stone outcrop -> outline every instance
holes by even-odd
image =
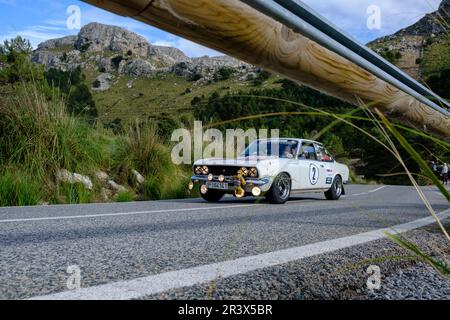
[[[391,52],[399,54],[399,58],[395,63],[398,67],[416,79],[422,78],[422,68],[421,64],[424,57],[424,51],[429,44],[434,41],[439,41],[448,34],[450,19],[450,0],[444,0],[440,5],[438,10],[425,16],[416,23],[395,33],[395,34],[380,38],[373,41],[368,44],[374,51],[380,54]]]
[[[147,57],[149,54],[151,46],[145,38],[120,27],[106,25],[98,23],[90,23],[82,28],[79,33],[75,44],[75,48],[80,51],[91,52],[110,51],[130,55],[135,55],[141,57]]]
[[[215,72],[224,67],[234,68],[239,79],[246,79],[246,74],[257,69],[250,65],[228,56],[190,58],[177,48],[151,45],[145,38],[123,28],[95,23],[90,23],[82,28],[77,36],[72,36],[46,41],[40,44],[32,56],[33,61],[45,65],[47,69],[54,68],[66,71],[78,68],[96,70],[102,73],[116,73],[136,78],[153,76],[158,73],[171,72],[190,79],[194,79],[199,84],[213,80]],[[96,79],[102,83],[99,87],[93,89],[108,90],[108,75],[103,75]]]

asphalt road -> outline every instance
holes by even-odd
[[[283,263],[292,263],[304,257],[317,256],[376,239],[359,240],[376,235],[368,232],[425,218],[430,216],[414,188],[395,186],[365,186],[351,185],[346,187],[347,195],[338,202],[327,201],[322,194],[312,194],[294,198],[285,205],[273,205],[253,199],[236,200],[230,197],[217,204],[206,203],[199,199],[129,203],[24,207],[18,208],[0,208],[0,299],[22,299],[46,296],[52,298],[143,298],[181,287],[191,291],[194,285],[211,280],[211,271],[219,278],[238,275],[251,281],[252,271]],[[449,204],[435,188],[423,188],[437,213],[449,210]],[[69,265],[80,269],[81,290],[69,291],[67,284],[70,275],[66,272]]]

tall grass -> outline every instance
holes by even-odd
[[[149,122],[135,121],[128,129],[124,136],[120,138],[117,151],[114,156],[114,160],[121,180],[133,184],[137,183],[131,169],[134,168],[145,176],[145,182],[141,188],[143,199],[150,200],[154,200],[187,197],[187,186],[189,178],[189,174],[180,167],[174,164],[171,158],[170,149],[161,142],[161,138],[155,123]]]
[[[45,180],[50,172],[55,172],[60,168],[75,171],[81,171],[92,165],[101,163],[103,159],[102,153],[95,140],[91,138],[92,131],[88,124],[68,115],[65,108],[65,97],[55,94],[49,99],[44,92],[44,89],[33,83],[28,83],[18,88],[14,97],[9,97],[8,101],[0,106],[0,133],[1,163],[9,163],[20,164],[26,170],[33,173],[35,177],[41,180]]]
[[[55,90],[51,90],[35,83],[24,83],[11,94],[0,97],[0,193],[1,205],[21,205],[36,204],[41,199],[46,202],[57,203],[85,203],[100,199],[101,188],[97,186],[91,191],[87,190],[81,185],[69,185],[57,181],[57,171],[64,169],[93,177],[96,171],[101,170],[110,172],[118,182],[130,189],[129,193],[118,195],[116,201],[128,201],[134,199],[134,193],[138,194],[138,199],[154,199],[186,197],[187,173],[172,163],[168,146],[163,145],[156,126],[150,122],[136,122],[123,134],[116,134],[98,125],[94,126],[83,119],[71,116],[67,111],[65,98]],[[146,177],[145,183],[140,187],[132,171],[137,170]],[[9,172],[14,168],[14,174]]]
[[[1,172],[0,173],[0,206],[20,206],[37,205],[40,199],[40,193],[38,185],[29,175],[17,172],[14,168],[9,168]]]

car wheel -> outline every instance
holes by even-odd
[[[201,194],[201,197],[205,200],[209,202],[218,202],[223,198],[224,194],[223,192],[216,190],[208,190],[206,194]]]
[[[340,176],[336,176],[334,180],[330,189],[326,192],[325,191],[325,196],[327,200],[338,200],[341,196],[343,193],[343,184],[342,179]]]
[[[286,203],[290,196],[291,192],[291,180],[289,176],[285,173],[281,173],[281,174],[277,176],[271,188],[266,195],[268,201],[273,204],[282,204]]]

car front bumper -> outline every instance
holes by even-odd
[[[267,177],[265,178],[249,178],[245,179],[245,184],[241,184],[240,180],[235,177],[225,177],[225,180],[222,182],[228,184],[228,189],[226,190],[219,189],[227,193],[233,194],[240,185],[243,188],[245,192],[251,194],[254,187],[258,187],[262,193],[266,193],[272,187],[273,179]],[[195,184],[206,185],[210,182],[219,182],[219,176],[214,176],[212,180],[209,180],[207,176],[195,175],[191,177],[191,181]]]

